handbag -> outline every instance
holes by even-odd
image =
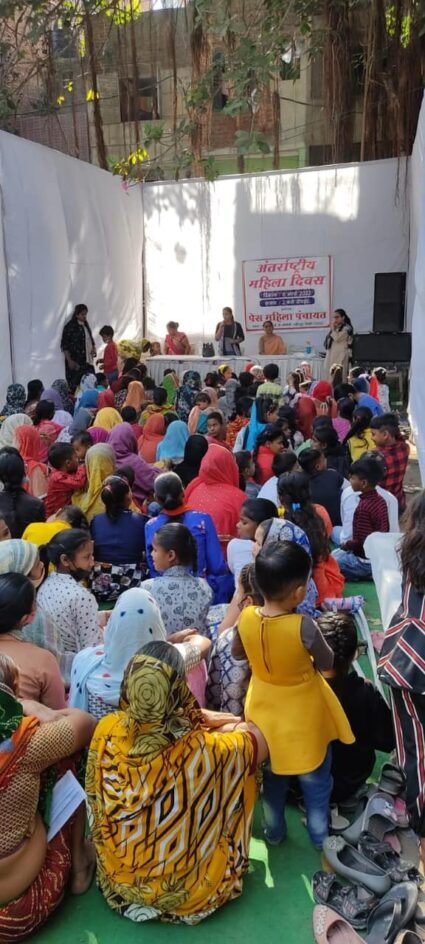
[[[211,342],[207,342],[202,344],[202,356],[205,358],[214,357],[215,353],[214,347],[212,343]]]

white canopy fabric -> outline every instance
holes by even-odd
[[[0,346],[1,396],[10,379],[26,383],[30,378],[41,377],[46,384],[64,375],[63,358],[60,352],[60,341],[63,325],[77,303],[87,303],[89,310],[89,319],[96,342],[101,345],[98,329],[106,322],[116,326],[119,336],[136,337],[142,329],[143,281],[142,265],[143,233],[142,193],[139,186],[125,193],[118,178],[93,166],[32,142],[0,132],[0,151],[1,228],[0,233]]]

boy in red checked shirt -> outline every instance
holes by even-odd
[[[405,495],[403,489],[403,482],[410,450],[409,444],[401,437],[397,416],[391,413],[387,413],[373,418],[370,425],[375,447],[385,461],[386,473],[380,484],[385,489],[395,496],[398,501],[400,514],[404,511],[406,504]]]
[[[352,539],[346,542],[334,551],[332,555],[337,562],[343,575],[349,580],[361,580],[370,579],[372,574],[370,561],[365,557],[364,543],[369,534],[376,532],[389,532],[389,521],[387,505],[384,499],[376,490],[376,486],[381,481],[383,473],[383,464],[380,456],[368,453],[352,464],[350,471],[350,483],[354,492],[360,492],[360,500],[353,515],[353,528]]]
[[[97,364],[100,365],[107,378],[109,384],[117,380],[118,376],[118,349],[113,339],[114,335],[114,331],[111,326],[105,325],[99,332],[105,347],[102,357],[97,360]]]
[[[48,455],[48,462],[51,469],[48,480],[48,488],[45,503],[46,513],[49,518],[64,506],[71,503],[72,495],[78,490],[84,488],[87,482],[87,475],[84,463],[79,466],[78,458],[71,443],[55,443],[50,447]]]

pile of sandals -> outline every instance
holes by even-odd
[[[404,798],[405,780],[403,772],[395,764],[384,764],[378,786],[370,786],[360,801],[361,811],[349,827],[325,840],[322,850],[330,871],[317,871],[313,878],[313,895],[317,904],[313,913],[313,928],[316,944],[421,944],[425,939],[425,893],[421,888],[424,878],[418,868],[419,861],[418,840],[409,825]]]

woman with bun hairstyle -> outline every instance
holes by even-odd
[[[101,494],[101,498],[105,508],[105,512],[95,516],[91,523],[91,533],[94,543],[94,557],[96,561],[119,566],[128,564],[139,563],[143,560],[145,551],[145,543],[144,530],[147,519],[145,515],[131,511],[132,493],[128,480],[119,474],[106,477]]]
[[[158,576],[152,556],[153,539],[156,532],[163,526],[172,522],[177,522],[186,526],[196,540],[198,563],[198,576],[206,579],[214,592],[213,604],[228,602],[232,595],[234,587],[233,578],[226,565],[213,521],[209,514],[191,510],[186,505],[184,488],[178,475],[172,471],[159,475],[155,482],[155,498],[160,507],[160,513],[156,518],[152,518],[145,524],[145,536],[147,560],[150,578]]]

